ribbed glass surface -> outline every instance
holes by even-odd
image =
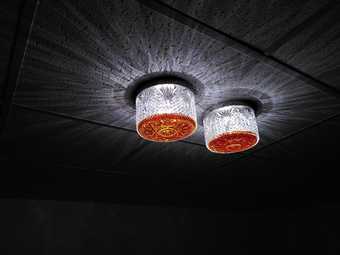
[[[160,84],[145,89],[139,93],[136,99],[136,119],[137,131],[140,136],[147,140],[162,142],[167,142],[181,140],[191,135],[195,131],[197,124],[196,117],[195,100],[193,92],[186,87],[174,84]]]
[[[234,153],[246,150],[256,145],[259,140],[259,136],[255,113],[253,109],[250,107],[242,105],[229,105],[214,110],[207,115],[204,119],[204,125],[205,139],[207,147],[210,151],[218,153]]]

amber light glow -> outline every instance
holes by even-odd
[[[185,116],[177,114],[158,114],[145,119],[140,122],[137,129],[140,136],[147,140],[161,142],[167,142],[180,140],[185,138],[189,136],[193,133],[196,128],[196,123],[192,118]]]
[[[257,135],[251,132],[244,132],[240,131],[238,132],[232,132],[223,134],[209,142],[208,146],[211,151],[219,153],[235,153],[244,151],[249,149],[254,146],[257,142]]]
[[[138,94],[136,100],[136,124],[138,134],[143,138],[150,141],[159,142],[171,142],[181,140],[187,138],[195,131],[197,126],[194,94],[187,88],[183,86],[175,84],[160,84],[145,89]]]
[[[247,150],[255,146],[259,142],[259,137],[255,114],[253,109],[251,107],[244,105],[229,105],[214,110],[207,115],[204,119],[204,124],[206,145],[209,150],[216,153],[235,153]]]

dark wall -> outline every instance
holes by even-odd
[[[339,225],[336,220],[340,208],[328,208],[285,210],[227,211],[165,207],[141,206],[96,203],[88,202],[65,202],[34,200],[17,200],[3,199],[1,203],[0,217],[1,249],[1,254],[152,254],[325,254],[339,254]]]

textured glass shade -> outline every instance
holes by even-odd
[[[162,84],[150,87],[143,90],[137,95],[136,102],[136,124],[138,134],[144,139],[157,142],[168,142],[181,140],[191,135],[195,130],[197,126],[196,116],[195,101],[193,92],[187,88],[183,86],[175,84]]]
[[[204,126],[206,146],[211,151],[217,153],[232,153],[241,152],[251,148],[257,144],[259,140],[259,136],[255,113],[253,109],[250,107],[242,105],[229,105],[211,111],[204,119]]]

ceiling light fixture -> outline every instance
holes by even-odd
[[[235,102],[213,110],[207,114],[203,121],[204,126],[206,146],[211,151],[217,153],[235,153],[247,150],[255,146],[259,140],[259,136],[255,113],[253,108],[245,104]]]
[[[181,140],[186,138],[193,134],[197,127],[195,100],[195,95],[189,88],[175,83],[168,82],[163,84],[157,84],[146,88],[139,92],[136,98],[136,124],[138,134],[143,138],[150,141],[161,142],[169,142]]]

